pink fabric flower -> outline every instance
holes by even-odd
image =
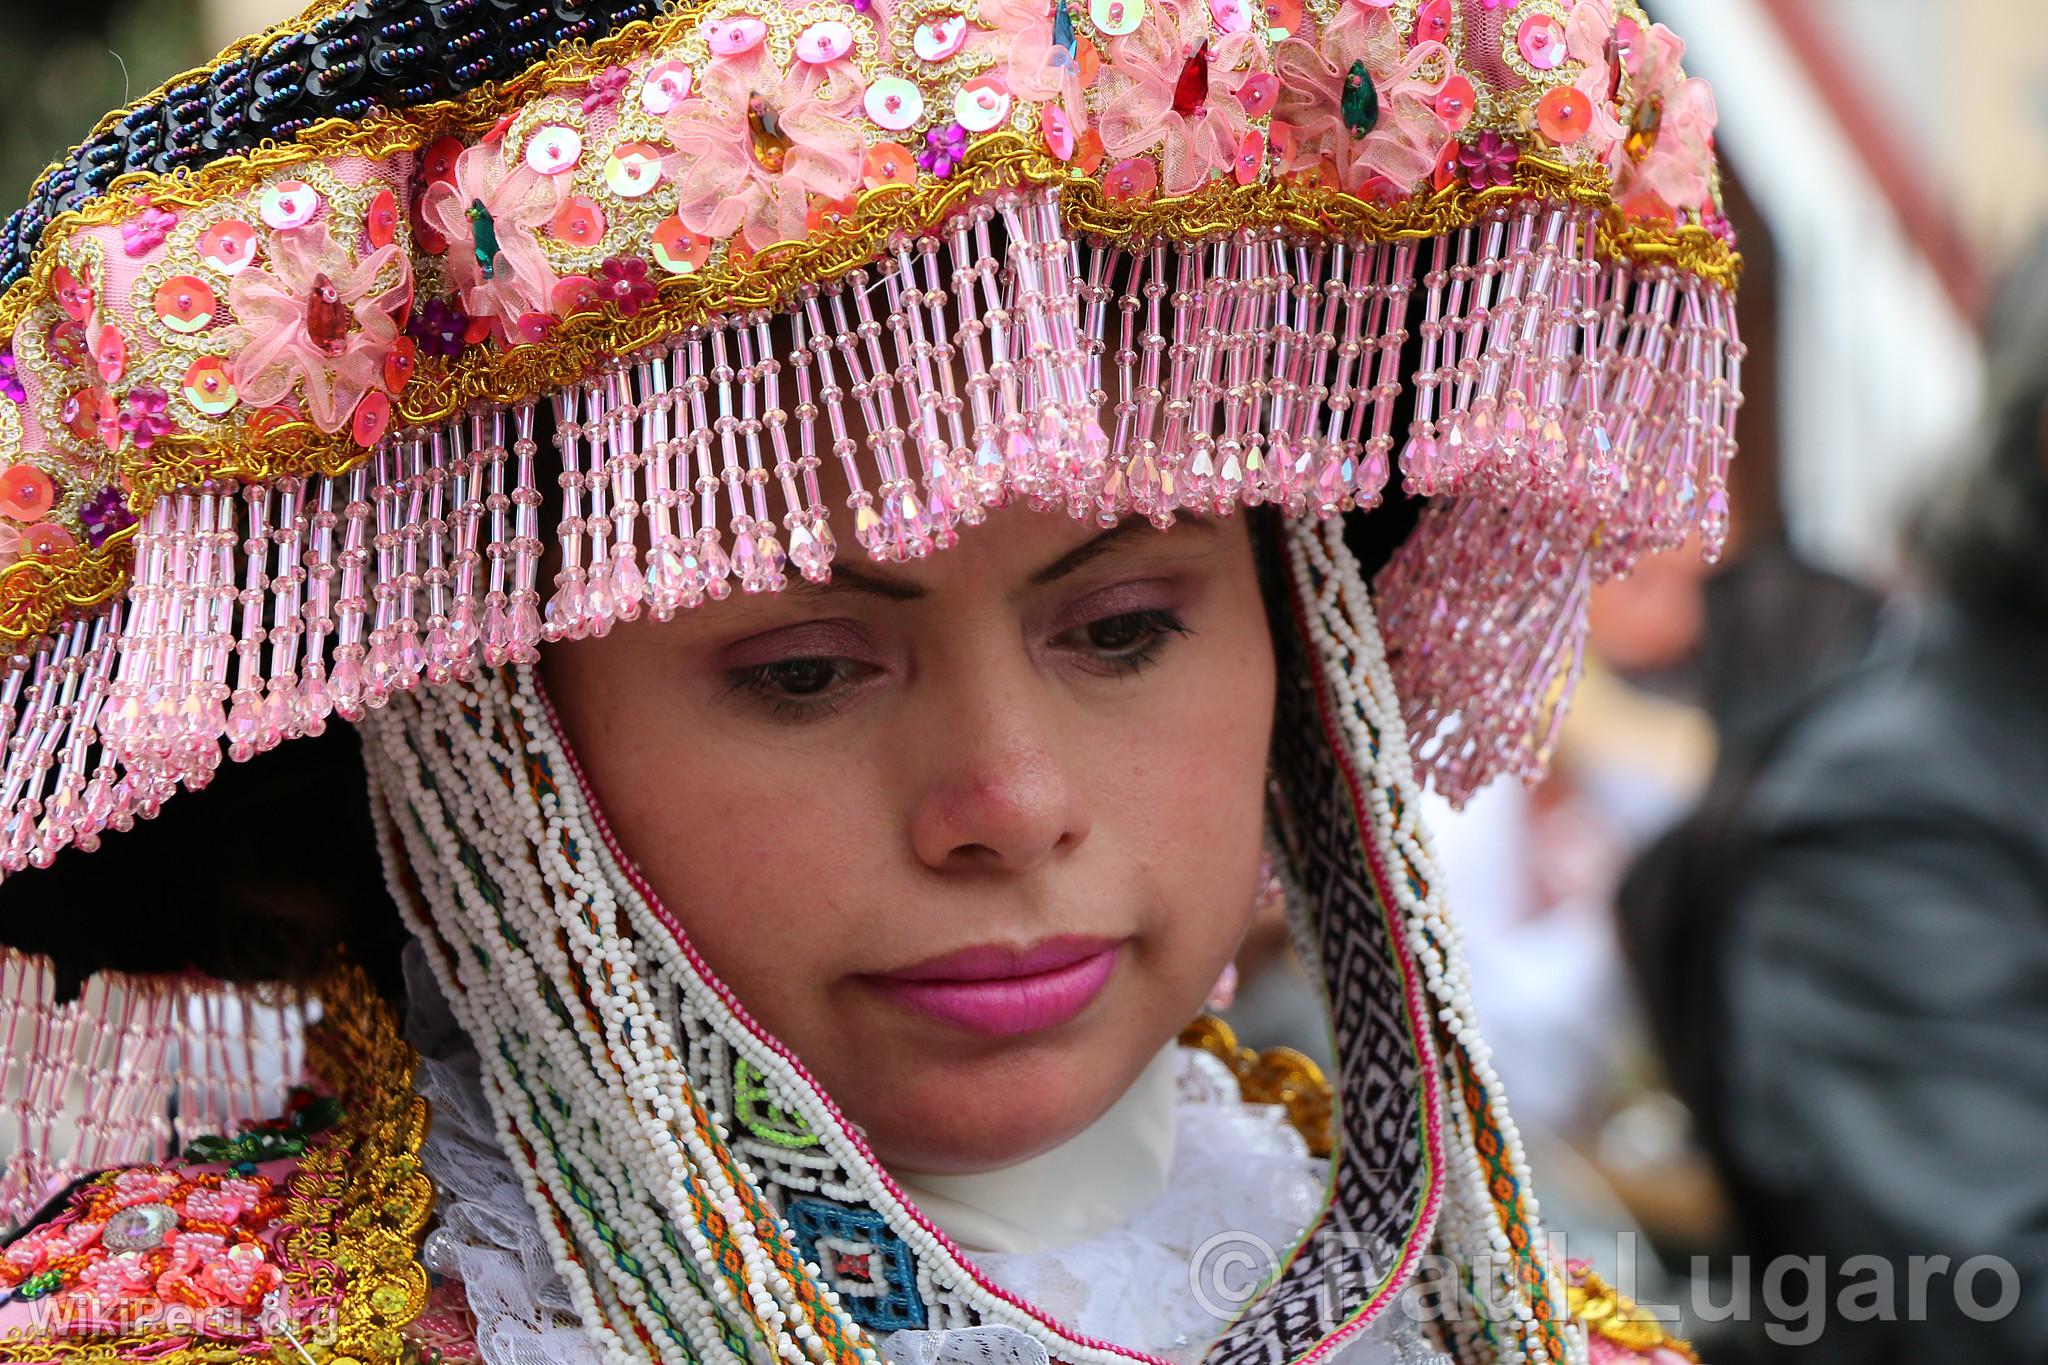
[[[187,1192],[182,1209],[183,1217],[205,1222],[224,1224],[238,1222],[246,1206],[245,1198],[222,1191],[199,1188]]]
[[[1168,195],[1190,193],[1216,174],[1229,174],[1250,120],[1236,93],[1247,75],[1264,61],[1258,41],[1250,31],[1212,36],[1209,12],[1202,0],[1151,5],[1135,31],[1107,41],[1097,84],[1101,114],[1097,127],[1108,157],[1125,158],[1157,152],[1161,159],[1161,190]],[[1205,90],[1191,112],[1175,108],[1175,94],[1190,61],[1206,40],[1208,44]]]
[[[230,375],[243,402],[255,408],[280,404],[290,395],[295,381],[303,387],[306,416],[323,431],[334,434],[346,425],[362,397],[380,384],[383,364],[399,331],[394,312],[403,307],[411,292],[410,261],[393,243],[353,263],[322,221],[272,234],[268,267],[248,267],[234,277],[228,299],[244,338],[230,365]]]
[[[254,1307],[282,1281],[282,1271],[270,1261],[264,1248],[258,1244],[242,1242],[229,1247],[224,1254],[206,1258],[191,1282],[215,1306]]]
[[[511,344],[516,324],[527,313],[547,311],[559,278],[547,260],[538,236],[552,221],[567,193],[567,177],[538,174],[522,160],[509,164],[502,142],[492,141],[467,148],[456,158],[452,180],[431,184],[421,203],[421,216],[448,243],[447,270],[471,318],[487,318],[499,344]],[[494,236],[496,244],[489,275],[477,257],[477,242]]]
[[[714,59],[696,91],[669,113],[664,124],[674,147],[679,218],[692,231],[719,241],[738,234],[756,250],[777,242],[800,240],[806,235],[810,195],[833,200],[846,198],[860,188],[864,146],[856,117],[863,89],[849,60],[818,66],[799,62],[786,73],[773,70],[762,47],[729,59]]]
[[[1614,177],[1616,202],[1628,213],[1649,217],[1672,217],[1709,206],[1713,161],[1712,140],[1717,114],[1711,90],[1704,80],[1685,76],[1681,66],[1684,43],[1660,23],[1651,27],[1624,57],[1636,106],[1635,121],[1608,155],[1607,164]]]
[[[168,396],[164,391],[153,386],[137,386],[128,394],[126,410],[118,418],[119,428],[130,435],[138,450],[148,450],[157,438],[173,430],[173,425],[166,415]]]
[[[89,1262],[77,1270],[78,1286],[96,1297],[112,1300],[132,1299],[150,1289],[155,1278],[142,1252],[130,1251]]]
[[[628,68],[614,65],[605,68],[593,77],[590,85],[581,98],[581,110],[585,117],[617,104],[624,88],[632,78]]]
[[[118,1173],[113,1182],[115,1194],[112,1202],[117,1209],[144,1204],[164,1202],[176,1192],[179,1186],[178,1177],[167,1172],[145,1169],[129,1169]]]
[[[1387,12],[1347,3],[1320,33],[1306,27],[1278,44],[1275,55],[1281,92],[1274,116],[1274,144],[1281,152],[1281,174],[1312,168],[1327,157],[1335,168],[1339,188],[1364,197],[1370,180],[1379,176],[1403,194],[1425,188],[1450,132],[1431,102],[1452,73],[1448,50],[1439,42],[1423,42],[1404,54],[1406,42]],[[1361,138],[1345,123],[1342,112],[1344,85],[1353,63],[1363,60],[1374,82],[1380,115],[1371,131]]]
[[[1054,43],[1051,7],[1042,0],[981,0],[977,7],[978,21],[990,31],[974,40],[1002,63],[1002,80],[1014,99],[1037,104],[1057,102],[1064,110],[1076,137],[1089,126],[1078,56],[1070,56],[1065,47]],[[1069,0],[1070,7],[1086,8],[1086,0]]]
[[[1568,59],[1582,63],[1583,70],[1574,85],[1591,103],[1591,124],[1577,146],[1595,158],[1603,161],[1626,132],[1616,115],[1611,96],[1615,74],[1609,62],[1609,43],[1614,27],[1612,0],[1578,0],[1567,17],[1566,46]]]
[[[140,256],[161,245],[179,220],[177,213],[150,205],[143,208],[140,214],[122,225],[123,250],[129,257]]]
[[[655,297],[656,289],[648,274],[647,262],[639,257],[620,256],[609,258],[602,263],[597,281],[598,291],[603,299],[617,307],[622,316],[634,317]]]
[[[950,178],[963,162],[968,140],[966,129],[956,121],[928,131],[925,146],[917,155],[917,165],[940,179]]]
[[[1458,158],[1468,184],[1475,189],[1505,187],[1513,185],[1520,154],[1518,145],[1489,128],[1476,138],[1460,147]]]

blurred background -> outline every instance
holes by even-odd
[[[2048,4],[2021,0],[1654,0],[1649,10],[1688,40],[1687,66],[1716,87],[1729,205],[1748,263],[1740,310],[1748,357],[1734,542],[1718,567],[1683,553],[1652,562],[1596,599],[1592,656],[1550,780],[1533,792],[1497,786],[1435,821],[1452,903],[1463,920],[1483,1022],[1530,1144],[1549,1223],[1645,1301],[1673,1305],[1707,1360],[2048,1361],[2042,1278],[2047,1274],[2048,842],[2036,811],[2048,810],[2048,654],[2014,642],[2047,635],[2048,574],[2012,546],[2047,542],[2040,414],[2048,357],[2048,288],[2012,284],[2048,218]],[[0,63],[0,182],[22,193],[54,150],[79,140],[97,116],[299,7],[284,0],[14,0]],[[2027,1290],[1996,1326],[1948,1314],[1930,1328],[1836,1314],[1812,1342],[1765,1333],[1759,1308],[1720,1310],[1787,1254],[1886,1256],[2004,1257]],[[1249,944],[1234,1018],[1248,1042],[1325,1051],[1312,999],[1274,931]],[[2001,401],[2021,467],[1987,497],[2005,511],[2000,571],[1958,576],[1973,541],[1922,534],[1993,456]],[[1961,600],[1962,628],[1929,630]],[[1804,799],[1801,785],[1862,800]]]

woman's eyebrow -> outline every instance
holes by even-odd
[[[850,563],[836,562],[831,566],[829,579],[823,583],[814,583],[793,576],[785,591],[803,595],[842,592],[860,593],[896,601],[910,601],[920,599],[928,594],[923,586],[875,573]]]
[[[1141,518],[1131,517],[1120,521],[1118,525],[1089,539],[1031,575],[1028,582],[1032,587],[1044,586],[1070,574],[1130,536],[1138,528],[1149,528],[1149,524]]]
[[[915,601],[928,595],[924,586],[872,571],[853,563],[834,563],[829,580],[819,585],[798,579],[790,582],[786,591],[802,594],[860,593],[895,601]],[[1037,588],[1057,581],[1143,531],[1154,530],[1146,519],[1133,516],[1082,543],[1031,575],[1028,585]],[[1176,525],[1212,526],[1211,519],[1182,513]]]
[[[1070,574],[1094,559],[1143,532],[1157,532],[1150,522],[1142,516],[1129,515],[1113,527],[1083,543],[1032,575],[1029,581],[1031,586],[1044,586]],[[1176,515],[1175,529],[1192,526],[1213,531],[1215,524],[1212,518],[1194,515],[1184,511]]]

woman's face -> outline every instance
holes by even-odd
[[[547,651],[542,669],[567,731],[615,833],[707,962],[765,1027],[791,1046],[887,1165],[908,1172],[964,1172],[1008,1165],[1059,1144],[1101,1115],[1201,1006],[1243,933],[1255,897],[1275,669],[1244,518],[1184,520],[1164,534],[1133,517],[1114,530],[1012,507],[925,561],[885,566],[843,552],[829,584],[747,596]]]

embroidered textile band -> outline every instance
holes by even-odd
[[[561,49],[505,83],[440,103],[396,106],[171,174],[127,178],[51,221],[0,306],[0,632],[0,873],[146,816],[215,767],[428,684],[628,620],[827,575],[844,539],[884,561],[927,555],[1008,501],[1108,522],[1270,503],[1303,517],[1373,506],[1395,476],[1430,505],[1378,585],[1418,760],[1454,799],[1501,771],[1540,773],[1576,667],[1589,586],[1695,533],[1713,554],[1723,533],[1741,350],[1729,295],[1736,264],[1712,196],[1712,96],[1678,67],[1679,42],[1624,0],[1290,0],[1253,16],[1235,0],[853,0],[718,0]],[[845,480],[844,506],[827,506],[820,473]]]

